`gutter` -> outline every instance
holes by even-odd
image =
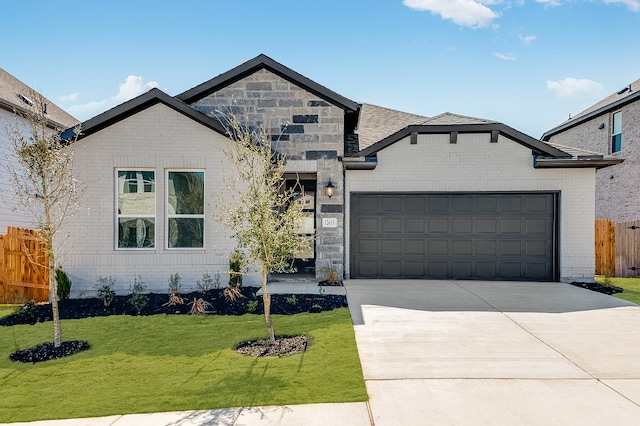
[[[344,170],[372,170],[376,168],[377,164],[377,157],[343,157],[342,161]]]
[[[560,158],[544,158],[534,157],[534,168],[538,169],[557,168],[593,168],[600,169],[606,167],[613,166],[622,163],[625,159],[604,159],[600,157],[584,158],[574,158],[570,159]]]

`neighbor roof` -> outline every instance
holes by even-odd
[[[0,107],[8,111],[12,112],[16,111],[25,112],[30,105],[32,93],[38,93],[0,67]],[[79,121],[52,102],[45,98],[47,102],[47,115],[50,121],[51,127],[64,128],[68,128],[76,125]]]
[[[614,93],[559,125],[543,134],[542,139],[546,141],[554,135],[578,125],[610,111],[618,109],[627,104],[640,100],[640,79],[635,81],[619,91]]]
[[[200,112],[188,105],[156,88],[154,88],[143,94],[96,116],[82,123],[81,128],[81,134],[77,137],[80,139],[99,131],[159,103],[163,104],[213,130],[223,135],[228,136],[226,129],[216,117],[210,117]],[[73,129],[67,129],[67,138],[72,136]]]
[[[263,54],[247,61],[236,67],[182,93],[175,97],[186,103],[190,104],[250,75],[261,69],[266,69],[295,84],[331,103],[344,109],[355,111],[359,109],[359,104],[342,96],[281,64]]]
[[[360,149],[364,149],[411,124],[417,124],[426,120],[427,117],[386,108],[375,105],[363,103],[360,110],[357,129],[358,139]]]

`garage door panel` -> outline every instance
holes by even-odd
[[[449,220],[447,219],[428,219],[428,232],[431,233],[447,233],[449,230]]]
[[[454,278],[552,281],[555,273],[555,195],[531,193],[467,194],[352,194],[351,257],[352,277],[437,278]],[[369,210],[363,213],[363,205]],[[371,212],[375,205],[377,212]]]

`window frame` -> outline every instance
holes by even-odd
[[[165,212],[165,229],[164,246],[166,250],[175,251],[184,251],[205,250],[206,246],[206,222],[205,218],[207,213],[206,204],[204,198],[206,194],[206,170],[201,168],[170,168],[165,170],[165,196],[164,200]],[[170,207],[169,200],[170,181],[169,177],[170,173],[202,173],[203,177],[203,197],[202,214],[171,214],[169,207]],[[192,219],[202,219],[202,247],[170,247],[169,241],[170,235],[170,220],[175,218]]]
[[[612,113],[611,124],[611,129],[610,146],[611,154],[615,154],[621,152],[622,150],[622,110],[619,110]],[[616,129],[615,123],[618,116],[619,118],[619,131],[617,132],[615,131]],[[618,137],[617,144],[615,137]],[[616,145],[618,149],[616,151]]]
[[[158,248],[157,229],[157,173],[155,168],[139,167],[120,167],[114,169],[114,192],[115,196],[114,209],[115,224],[114,225],[114,247],[116,251],[154,251]],[[153,193],[153,214],[121,214],[119,211],[120,193],[119,182],[119,172],[129,173],[133,172],[138,173],[149,172],[153,173],[153,191],[144,191],[146,188],[144,181],[142,177],[143,193]],[[130,218],[149,219],[153,220],[154,228],[154,235],[153,246],[141,247],[120,247],[120,218]],[[124,185],[130,185],[125,177]],[[140,184],[136,182],[136,189],[138,189]]]

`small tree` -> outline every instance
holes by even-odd
[[[271,140],[264,128],[252,129],[241,125],[235,116],[227,120],[229,132],[235,142],[234,149],[227,152],[227,156],[236,169],[238,179],[229,182],[228,187],[234,195],[233,199],[219,203],[222,210],[220,221],[230,227],[239,249],[260,266],[261,272],[261,284],[265,321],[270,343],[275,344],[275,335],[270,312],[271,296],[267,288],[268,272],[283,272],[290,267],[295,252],[301,248],[302,242],[298,230],[299,222],[302,216],[302,205],[295,202],[296,193],[294,189],[286,189],[283,180],[285,159],[272,151]]]
[[[9,178],[15,200],[33,217],[39,240],[44,244],[49,276],[49,288],[53,314],[54,336],[54,347],[61,347],[61,329],[58,308],[56,275],[55,270],[57,251],[54,247],[54,240],[65,219],[72,215],[77,207],[82,191],[72,174],[73,158],[73,151],[64,147],[73,141],[63,140],[62,129],[52,128],[46,113],[46,98],[32,90],[30,97],[32,103],[31,108],[23,112],[15,111],[16,119],[14,123],[5,123],[5,128],[9,137],[17,163],[8,161]],[[21,126],[22,119],[26,120],[27,126],[26,132]],[[74,132],[75,138],[79,133],[79,127]]]

